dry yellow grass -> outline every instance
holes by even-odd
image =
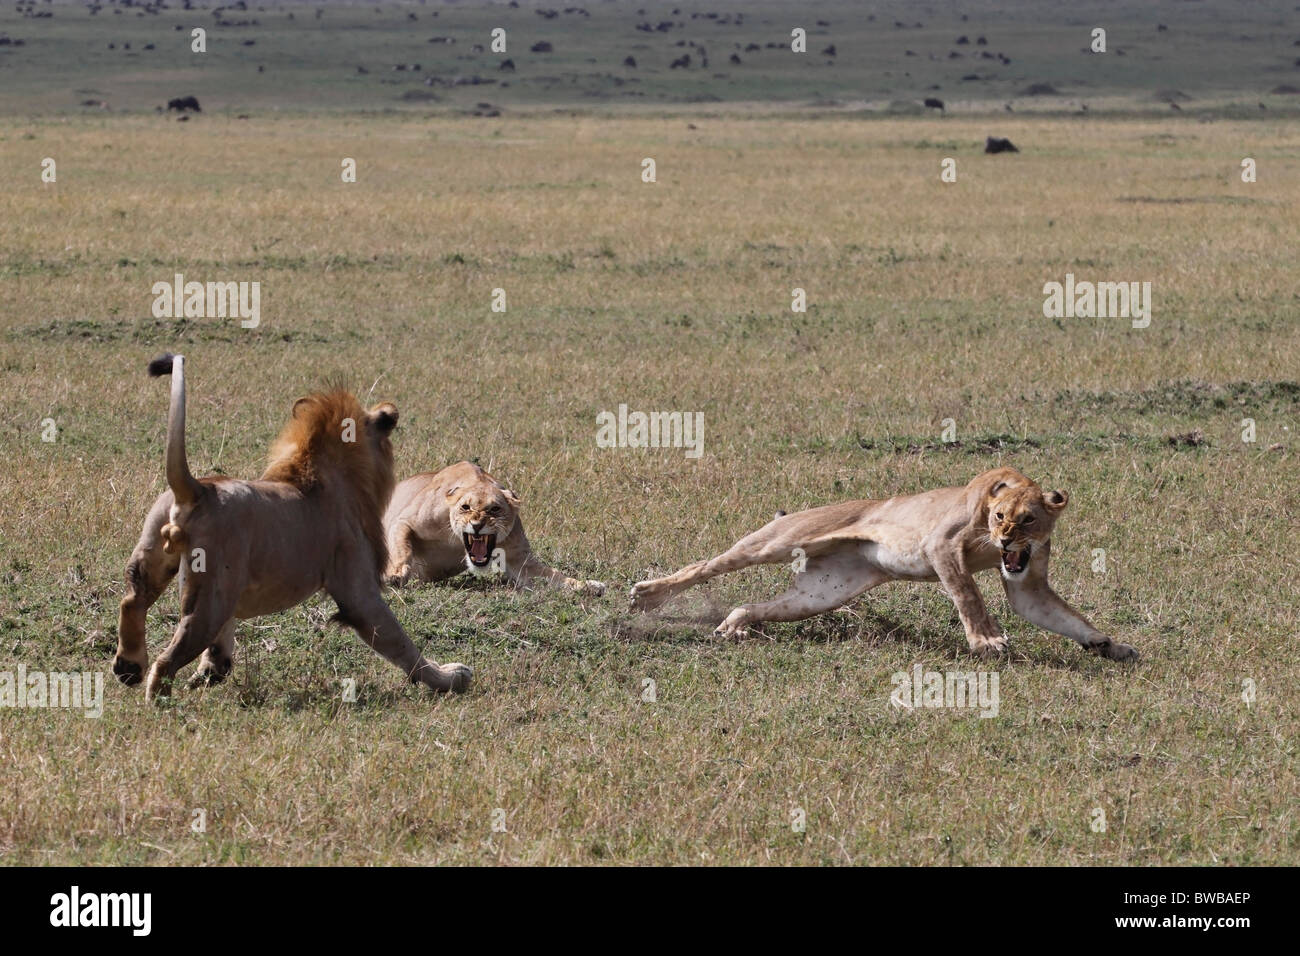
[[[11,785],[0,812],[0,858],[12,862],[490,862],[1295,863],[1300,842],[1295,774],[1297,423],[1300,334],[1294,321],[1300,160],[1294,123],[1006,118],[996,129],[1023,147],[1019,156],[981,156],[986,121],[751,117],[698,113],[686,118],[209,118],[183,125],[143,117],[21,123],[0,141],[0,165],[14,171],[0,228],[3,556],[0,668],[108,669],[123,564],[161,479],[166,388],[143,377],[144,362],[166,348],[190,358],[190,459],[197,470],[252,476],[295,397],[331,377],[399,405],[398,466],[402,474],[473,456],[520,490],[535,546],[570,572],[614,585],[602,601],[451,585],[392,594],[395,611],[431,656],[475,665],[478,681],[467,697],[437,702],[412,689],[351,636],[321,627],[328,602],[243,625],[231,684],[149,711],[137,690],[109,686],[102,720],[59,711],[0,710],[0,762]],[[957,483],[1002,462],[1074,493],[1053,550],[1060,593],[1146,657],[1136,669],[1096,660],[1014,618],[989,578],[990,608],[1014,638],[997,719],[890,708],[891,673],[974,668],[951,607],[936,586],[892,585],[839,614],[724,646],[707,636],[732,603],[775,590],[781,571],[726,578],[650,620],[627,615],[623,593],[632,580],[717,552],[782,509]],[[151,285],[173,276],[262,282],[262,326],[251,333],[229,320],[158,321],[150,316]],[[704,456],[596,448],[595,415],[618,406],[705,412]],[[1065,276],[1153,283],[1151,328],[1120,320],[1043,318],[1042,284]],[[58,183],[40,184],[42,157],[58,160]],[[958,183],[939,182],[944,156],[957,157]],[[1240,182],[1242,157],[1259,161],[1259,182]],[[342,158],[358,159],[359,182],[340,182]],[[1206,445],[1170,445],[1167,438],[1196,429]],[[358,680],[359,703],[340,702],[342,679]],[[792,288],[807,289],[809,312],[790,312]],[[658,183],[640,182],[642,158],[657,160]],[[1090,571],[1092,548],[1108,551],[1107,574]],[[490,312],[492,289],[506,289],[508,313]],[[190,831],[193,809],[208,810],[207,833]],[[1257,421],[1257,443],[1239,440],[1244,417]],[[58,441],[39,440],[44,418],[57,420]],[[791,831],[792,809],[807,811],[807,832]],[[657,682],[657,702],[641,700],[643,678]],[[938,440],[951,417],[961,446]],[[168,628],[154,615],[154,652]]]

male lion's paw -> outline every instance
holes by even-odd
[[[1141,656],[1135,647],[1125,644],[1109,640],[1103,644],[1095,644],[1089,649],[1099,655],[1115,661],[1136,661]]]
[[[442,665],[439,669],[446,682],[445,690],[458,693],[465,691],[472,681],[474,671],[469,666],[459,663],[449,663]]]
[[[969,638],[969,645],[971,652],[985,658],[992,658],[1006,652],[1009,648],[1009,639],[1004,635],[974,635]]]
[[[163,699],[171,695],[173,678],[165,673],[167,669],[156,661],[150,669],[145,686],[145,698],[147,704],[159,704]]]
[[[139,663],[117,655],[113,662],[113,671],[120,682],[128,686],[133,686],[138,684],[143,680],[144,670],[148,665],[147,659],[143,666]]]
[[[397,568],[391,569],[384,574],[384,584],[398,588],[405,586],[409,582],[411,575],[411,570],[409,564],[404,564]]]
[[[467,689],[473,678],[473,670],[466,665],[454,662],[440,665],[424,659],[410,676],[411,681],[421,683],[433,691],[440,693],[454,692],[459,693]]]
[[[665,602],[670,595],[668,588],[659,581],[644,581],[634,584],[630,592],[632,611],[647,611],[655,609]]]
[[[228,657],[215,657],[205,654],[201,660],[199,666],[186,685],[191,689],[208,686],[214,686],[224,681],[232,669],[232,660]]]

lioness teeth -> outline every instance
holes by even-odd
[[[473,534],[467,532],[463,534],[464,546],[472,562],[478,565],[483,565],[488,562],[494,539],[494,535],[484,534]]]

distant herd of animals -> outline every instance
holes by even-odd
[[[169,99],[167,106],[167,111],[174,111],[184,114],[188,111],[201,112],[200,103],[194,95]],[[1020,151],[1009,139],[989,136],[986,140],[984,152],[991,154]],[[942,100],[931,97],[924,100],[925,107],[945,111],[945,105]],[[500,115],[499,110],[495,110],[486,115]],[[96,102],[85,105],[107,105]]]

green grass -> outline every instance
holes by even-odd
[[[102,719],[61,710],[0,709],[0,862],[84,864],[503,863],[1293,864],[1300,860],[1297,688],[1300,333],[1296,320],[1300,130],[1287,110],[1253,106],[1274,55],[1294,39],[1289,6],[1248,7],[1231,30],[1213,4],[1150,4],[1136,19],[1171,29],[1133,44],[1111,94],[1080,117],[1063,106],[1005,114],[999,100],[945,117],[801,111],[811,93],[881,97],[894,32],[852,20],[835,66],[815,80],[777,71],[707,107],[683,103],[696,79],[663,73],[649,110],[549,90],[520,75],[501,118],[462,116],[482,90],[453,90],[439,103],[402,108],[378,68],[361,77],[339,51],[389,45],[407,9],[297,11],[295,49],[277,11],[254,48],[214,47],[203,87],[88,51],[108,27],[63,4],[49,22],[0,13],[0,30],[30,42],[0,51],[0,163],[8,184],[0,247],[0,669],[109,670],[125,563],[148,505],[162,488],[167,391],[143,366],[165,348],[188,356],[190,462],[196,471],[254,477],[295,398],[329,380],[399,405],[398,473],[475,458],[518,490],[534,547],[565,572],[611,584],[604,599],[511,592],[468,580],[386,593],[396,614],[429,657],[472,664],[477,680],[464,697],[434,699],[333,624],[327,599],[242,624],[232,679],[147,708],[139,690],[108,683]],[[1013,616],[991,574],[980,583],[1014,650],[992,666],[971,659],[952,605],[936,585],[889,584],[843,611],[723,644],[709,634],[731,607],[784,588],[781,567],[722,577],[648,616],[625,611],[630,583],[716,553],[781,510],[958,484],[1002,463],[1072,494],[1053,541],[1053,585],[1102,629],[1144,653],[1133,668],[1094,658]],[[1051,50],[1080,47],[1096,11],[1073,5],[1057,24],[972,3],[907,38],[1006,32],[1025,44],[1025,78],[1063,81],[1081,75]],[[421,7],[418,39],[511,16],[556,38],[558,61],[584,36],[598,59],[661,36],[615,34],[637,5],[597,3],[582,30],[520,8]],[[262,324],[153,318],[150,285],[178,271],[190,278],[262,282]],[[704,412],[704,455],[597,448],[596,414],[619,406]],[[1153,320],[1043,318],[1042,286],[1064,276],[1152,282]],[[997,668],[1000,715],[891,707],[892,674]],[[185,125],[151,114],[155,99],[194,91],[206,112]],[[156,656],[177,620],[175,591],[157,604],[148,633]],[[111,92],[115,110],[78,117],[71,89]],[[1165,85],[1193,94],[1181,115],[1140,105]],[[159,18],[112,17],[115,34],[170,29],[175,10]],[[982,156],[983,136],[996,131],[1022,146],[1018,156]],[[1180,56],[1157,61],[1138,52],[1167,37]],[[451,70],[426,51],[384,55]],[[1259,182],[1240,182],[1241,157],[1259,160]],[[939,182],[942,157],[957,158],[958,183]],[[339,181],[343,156],[358,159],[358,183]],[[643,157],[657,158],[658,183],[639,181]],[[44,156],[57,158],[58,183],[40,183]],[[808,290],[808,312],[790,312],[792,288]],[[509,312],[490,312],[492,289],[507,289]],[[366,16],[374,31],[336,29]]]

